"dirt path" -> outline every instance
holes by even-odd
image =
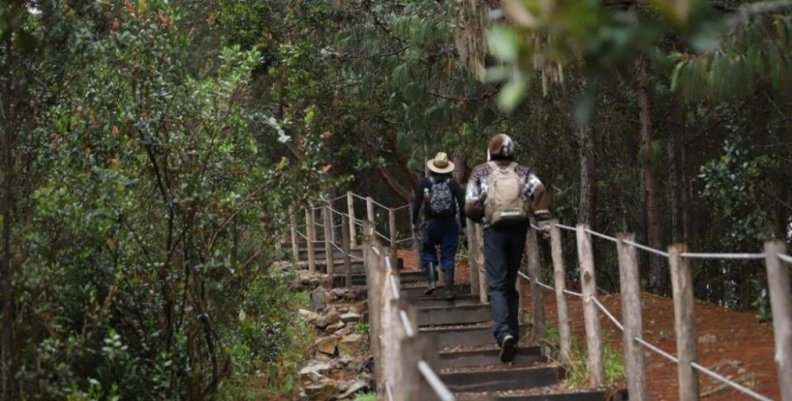
[[[698,301],[695,309],[699,341],[699,359],[701,364],[758,392],[773,399],[779,399],[778,379],[773,359],[774,343],[771,323],[759,323],[752,313],[735,311]],[[673,304],[671,299],[642,293],[644,339],[670,353],[675,353]],[[676,382],[677,376],[676,365],[653,353],[646,352],[646,360],[651,399],[659,401],[672,401],[678,399]],[[700,381],[702,399],[709,401],[747,400],[752,399],[733,390],[722,388],[718,383],[706,376],[701,376]],[[576,299],[569,299],[569,315],[574,318],[572,330],[579,344],[583,338],[583,324],[581,303]],[[621,352],[621,333],[604,315],[601,319],[601,326],[610,344]],[[618,293],[600,296],[602,302],[617,318],[621,320],[621,308]],[[557,313],[553,294],[548,291],[545,295],[545,312],[548,323],[555,326]],[[416,265],[415,254],[409,251],[400,251],[399,256],[405,260],[405,269],[414,269]],[[467,284],[469,275],[466,263],[460,263],[456,275],[458,282]],[[527,307],[529,299],[525,296],[522,300]],[[524,294],[529,294],[529,288],[524,288]]]

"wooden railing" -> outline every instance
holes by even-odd
[[[454,401],[454,396],[438,377],[433,368],[438,358],[436,338],[421,334],[416,323],[415,310],[401,297],[399,275],[390,256],[390,250],[382,247],[374,234],[373,224],[365,222],[363,248],[369,311],[369,334],[374,361],[374,374],[382,399],[388,401]]]

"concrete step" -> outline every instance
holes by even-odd
[[[564,379],[565,373],[563,368],[556,365],[551,366],[508,368],[485,370],[477,370],[448,373],[441,373],[440,378],[452,392],[472,392],[495,391],[523,390],[552,385]]]
[[[488,322],[492,320],[492,315],[491,306],[487,304],[473,304],[471,305],[459,305],[423,307],[417,308],[417,323],[419,327],[449,325],[457,325]]]
[[[452,327],[428,327],[420,329],[421,333],[436,337],[439,349],[451,347],[481,347],[494,345],[495,341],[491,326],[487,325],[483,325]],[[520,337],[524,336],[527,331],[527,326],[520,327]]]
[[[426,284],[418,286],[402,287],[400,292],[402,297],[412,300],[413,299],[424,297],[424,292],[426,289]],[[467,284],[456,284],[454,290],[457,295],[470,293],[470,286]],[[442,287],[437,288],[442,291]],[[440,293],[435,292],[439,295]]]
[[[481,365],[496,365],[501,363],[499,358],[500,348],[491,348],[456,351],[440,351],[437,366],[440,370],[454,367],[463,367]],[[517,351],[516,357],[512,363],[522,365],[535,363],[544,360],[541,352],[541,348],[537,346],[520,346]]]
[[[570,391],[562,393],[548,394],[520,395],[499,395],[496,393],[486,394],[488,393],[473,393],[469,394],[463,393],[456,393],[457,400],[462,401],[624,401],[628,400],[626,391],[622,390],[614,392],[609,392],[598,390],[585,390],[587,391],[575,392]]]

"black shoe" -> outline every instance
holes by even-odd
[[[431,295],[435,291],[436,287],[436,277],[437,277],[433,263],[428,263],[423,265],[427,279],[427,288],[424,292],[424,295]]]
[[[446,270],[445,281],[445,299],[449,301],[453,300],[455,298],[454,289],[454,269]]]
[[[517,343],[515,339],[512,335],[507,334],[503,339],[501,343],[500,358],[502,362],[509,362],[513,360],[515,356],[517,347]]]

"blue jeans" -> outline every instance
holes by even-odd
[[[439,245],[440,251],[440,264],[444,271],[448,272],[454,270],[455,264],[455,256],[457,251],[459,235],[459,228],[454,217],[451,216],[447,217],[437,217],[428,219],[425,223],[421,256],[421,262],[425,265],[429,263],[436,265],[438,264],[438,260],[436,247]]]
[[[519,303],[519,294],[515,287],[520,264],[523,255],[527,230],[527,223],[502,227],[487,227],[484,231],[484,249],[486,270],[493,315],[493,334],[499,345],[505,335],[511,334],[515,339],[519,339],[519,325],[518,321]]]

